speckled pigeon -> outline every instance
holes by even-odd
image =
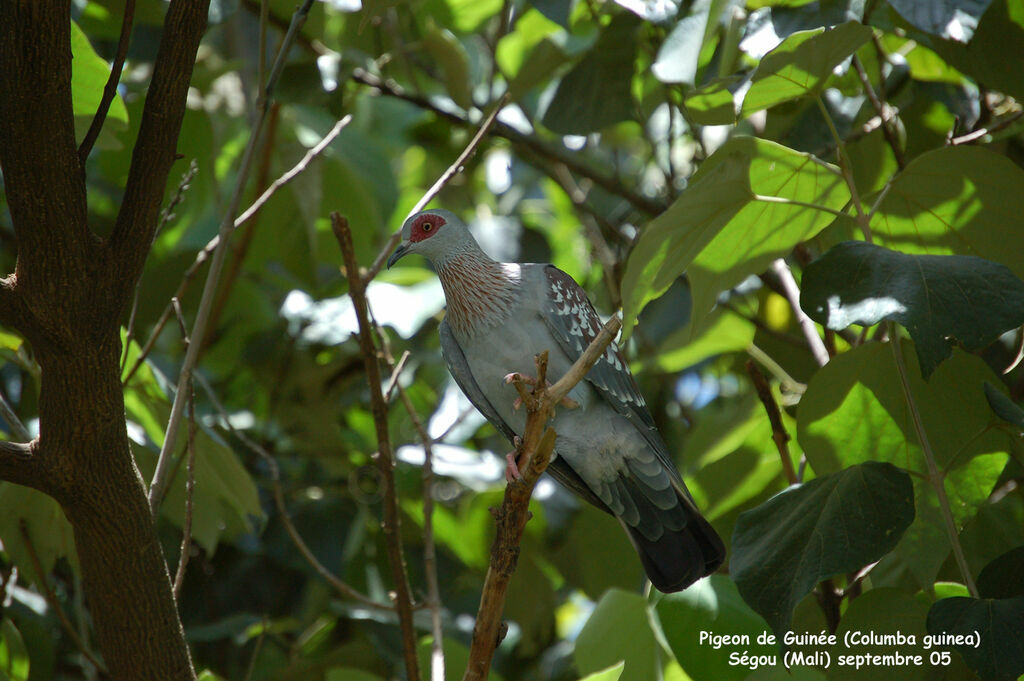
[[[602,324],[585,293],[569,275],[550,264],[499,263],[484,254],[461,219],[446,210],[428,210],[412,216],[403,224],[402,241],[387,261],[389,267],[408,253],[422,254],[433,263],[446,295],[447,313],[440,326],[441,348],[450,372],[471,402],[510,442],[525,430],[525,410],[516,408],[517,391],[505,380],[509,373],[535,374],[534,355],[549,350],[549,375],[555,380],[566,372],[600,330]],[[663,592],[678,591],[717,569],[724,559],[724,547],[717,533],[700,514],[673,463],[625,361],[614,342],[569,396],[579,408],[556,410],[553,425],[557,433],[554,456],[548,470],[554,478],[587,501],[615,516],[626,530],[653,585]]]

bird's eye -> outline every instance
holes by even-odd
[[[434,226],[433,223],[429,222],[424,222],[421,227],[422,231],[426,233],[431,232]]]

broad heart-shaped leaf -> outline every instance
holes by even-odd
[[[769,108],[778,104],[818,92],[835,67],[852,54],[871,37],[872,29],[857,22],[850,21],[828,30],[823,28],[793,33],[763,58],[753,76],[751,86],[744,99],[741,109],[741,118],[753,112]]]
[[[1024,213],[1024,170],[1004,156],[981,147],[961,145],[945,147],[922,154],[911,161],[893,181],[872,218],[871,227],[875,243],[905,253],[936,255],[954,254],[979,256],[1006,265],[1019,277],[1024,278],[1024,249],[1007,247],[1019,241],[1021,217]]]
[[[896,321],[905,326],[916,344],[922,375],[927,379],[939,364],[951,355],[953,338],[970,351],[982,349],[1003,333],[1024,323],[1024,283],[1003,265],[974,256],[936,256],[908,255],[863,242],[850,241],[838,244],[805,268],[800,305],[810,317],[831,329],[840,330],[853,324],[872,325],[884,320]]]
[[[890,4],[903,18],[916,27],[928,33],[944,38],[964,43],[970,42],[979,21],[992,0],[905,0],[890,0]]]
[[[767,630],[767,623],[743,601],[733,581],[722,575],[712,575],[681,592],[667,595],[657,602],[656,610],[663,634],[676,659],[693,681],[742,681],[750,672],[745,666],[729,665],[729,655],[722,649],[717,649],[702,640],[698,632],[706,632],[721,636],[747,635],[752,644],[745,649],[752,655],[772,655],[777,653],[778,645],[755,645],[758,635]]]
[[[980,676],[983,681],[1015,681],[1024,671],[1024,597],[1004,599],[976,599],[963,597],[941,599],[933,604],[927,617],[927,628],[932,635],[947,634],[969,636],[972,643],[952,646],[961,654],[968,666]]]
[[[849,201],[849,193],[836,167],[776,143],[749,137],[737,137],[726,143],[702,164],[686,191],[667,210],[648,224],[630,255],[622,281],[624,335],[628,336],[639,312],[647,302],[661,294],[684,270],[688,270],[693,300],[691,330],[697,330],[720,292],[737,284],[750,275],[764,271],[772,261],[789,253],[796,244],[812,237],[835,219],[834,213]]]
[[[1024,545],[1015,548],[1001,555],[992,561],[981,570],[976,581],[980,596],[984,598],[1007,598],[1024,597]]]
[[[821,476],[867,460],[884,460],[914,472],[916,518],[893,553],[883,560],[888,571],[906,572],[923,587],[930,587],[950,547],[933,490],[924,479],[927,469],[900,382],[892,348],[888,344],[874,343],[857,347],[834,358],[813,376],[797,410],[797,439],[815,473]],[[962,527],[984,504],[1006,463],[1006,452],[1019,446],[1006,430],[991,427],[993,418],[981,395],[983,382],[997,380],[982,360],[959,350],[937,370],[926,384],[917,369],[911,341],[902,343],[910,388],[939,468],[947,472],[945,486],[957,527]],[[877,578],[882,565],[872,573]]]
[[[894,547],[914,517],[913,488],[909,475],[888,463],[866,462],[837,473],[821,476],[802,485],[791,487],[760,506],[739,516],[733,536],[730,571],[745,601],[766,620],[780,636],[788,629],[795,606],[821,579],[858,569],[879,559]]]
[[[583,675],[604,669],[625,660],[625,666],[621,677],[621,681],[647,681],[656,677],[658,646],[651,624],[646,601],[642,596],[617,589],[608,590],[597,604],[576,640],[574,656],[577,668]]]
[[[637,45],[637,31],[641,22],[634,14],[621,13],[604,29],[594,46],[562,79],[542,119],[544,125],[558,134],[587,134],[633,117],[633,99],[631,89]]]

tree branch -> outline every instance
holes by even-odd
[[[521,478],[508,483],[501,508],[491,510],[496,519],[496,534],[491,550],[491,556],[474,628],[469,660],[463,681],[481,681],[487,678],[495,650],[501,639],[501,619],[508,585],[517,563],[523,531],[530,516],[528,505],[537,481],[546,468],[553,452],[556,436],[555,429],[545,427],[554,412],[554,408],[581,381],[604,352],[621,327],[620,318],[613,316],[567,372],[552,386],[546,388],[547,351],[536,357],[538,375],[533,389],[526,397],[527,419],[517,458],[525,463],[520,466]],[[517,380],[517,388],[525,391]]]
[[[209,0],[190,2],[176,0],[168,9],[156,60],[143,111],[138,135],[133,151],[123,200],[108,245],[111,257],[107,281],[116,305],[115,314],[119,314],[127,304],[133,289],[124,282],[135,282],[140,275],[152,243],[169,173],[176,158],[177,141],[184,115],[186,98],[200,40],[206,28]]]
[[[413,609],[404,556],[401,544],[401,523],[394,477],[394,460],[388,427],[388,409],[382,393],[380,371],[368,313],[368,305],[365,295],[365,281],[360,273],[347,220],[335,212],[331,212],[331,223],[343,255],[345,272],[349,283],[349,290],[359,325],[359,342],[369,386],[371,407],[376,429],[378,445],[375,461],[384,483],[382,528],[384,535],[395,594],[394,598],[403,639],[403,653],[408,681],[419,681],[420,677],[415,630],[412,617]]]
[[[117,50],[112,64],[110,73],[99,105],[88,130],[78,150],[79,160],[83,167],[96,140],[101,130],[116,92],[127,54],[130,41],[134,17],[135,0],[126,0]]]

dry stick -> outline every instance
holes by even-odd
[[[927,479],[936,492],[946,531],[950,540],[954,557],[971,597],[978,599],[979,594],[966,560],[944,485],[944,477],[938,466],[910,385],[909,376],[903,356],[899,331],[894,322],[888,322],[889,332],[896,365],[905,399],[909,409],[914,428],[919,440],[927,467]]]
[[[342,595],[369,607],[386,610],[394,610],[390,604],[380,603],[363,594],[336,576],[317,559],[299,533],[293,522],[285,504],[283,491],[280,482],[280,470],[274,457],[264,448],[242,432],[235,429],[226,410],[207,380],[200,372],[193,376],[205,391],[213,406],[223,420],[228,431],[253,452],[262,459],[269,469],[275,505],[286,532],[302,556],[319,575]]]
[[[779,452],[784,472],[790,485],[799,483],[788,446],[790,438],[782,422],[780,410],[771,391],[768,381],[752,359],[748,359],[745,363],[745,367],[751,379],[759,398],[763,405],[768,416],[772,430],[772,437]]]
[[[972,143],[987,135],[990,135],[1005,129],[1024,116],[1024,111],[1018,111],[999,122],[987,128],[983,128],[957,137],[952,137],[948,142],[949,145],[954,146]]]
[[[800,307],[800,292],[790,269],[783,259],[777,259],[772,264],[772,270],[777,276],[815,359],[819,366],[823,366],[829,362],[830,357],[824,343],[819,335],[815,324]]]
[[[163,211],[153,237],[154,242],[165,226],[174,216],[173,212],[176,206],[183,200],[185,192],[189,189],[191,182],[198,170],[197,162],[193,159],[190,163],[189,168],[183,176],[173,197]],[[127,362],[130,346],[134,336],[134,327],[142,281],[141,275],[136,282],[130,315],[126,330],[121,363],[121,370],[123,374]],[[183,291],[179,290],[175,297],[179,299]],[[133,373],[138,364],[133,367]]]
[[[84,165],[95,142],[101,130],[116,92],[128,51],[134,18],[136,0],[126,0],[119,39],[115,56],[99,105],[88,130],[78,150],[80,164]]]
[[[410,216],[422,210],[461,169],[466,162],[473,154],[495,121],[500,112],[509,99],[507,94],[499,100],[465,148],[454,161],[420,199],[409,213]],[[395,232],[379,253],[370,267],[363,276],[364,285],[369,283],[382,268],[388,257],[397,245],[401,238],[401,232]]]
[[[258,111],[249,140],[245,148],[228,208],[219,228],[219,242],[214,251],[193,327],[192,341],[188,347],[179,375],[176,392],[163,443],[149,491],[149,501],[152,514],[156,517],[167,486],[173,448],[185,406],[188,380],[198,361],[199,353],[204,343],[207,325],[225,257],[227,240],[234,228],[234,216],[238,210],[257,144],[267,113],[266,98],[272,91],[279,77],[291,45],[304,22],[314,0],[306,0],[295,12],[288,32],[283,40],[268,82],[259,99]]]
[[[264,204],[282,187],[291,181],[307,168],[310,162],[321,154],[351,120],[351,116],[347,115],[336,123],[318,144],[308,150],[299,162],[270,185],[251,206],[235,219],[231,229],[236,230],[257,214]],[[174,295],[180,299],[199,270],[216,250],[221,242],[221,238],[218,234],[206,244],[197,254],[193,263],[186,271]],[[125,376],[122,382],[127,383],[145,360],[170,317],[172,309],[168,303],[132,367]]]
[[[187,452],[186,497],[179,560],[174,579],[172,590],[176,601],[179,599],[191,548],[191,539],[195,478],[195,437],[197,429],[195,414],[195,396],[193,380],[190,376],[187,386],[189,392],[187,408],[187,416],[189,423],[187,442],[186,446]],[[184,345],[188,347],[190,340],[179,300],[175,298],[172,302],[179,323]]]
[[[547,351],[536,357],[537,379],[532,392],[528,392],[518,380],[514,383],[527,409],[526,424],[519,451],[521,479],[508,483],[501,507],[492,511],[496,522],[496,534],[491,550],[490,562],[475,623],[468,665],[462,681],[480,681],[487,678],[493,656],[501,636],[501,619],[507,588],[518,558],[520,541],[529,515],[528,505],[536,482],[549,463],[556,437],[555,429],[546,427],[554,409],[584,377],[614,338],[621,326],[619,318],[613,316],[563,377],[550,387],[546,387]]]
[[[333,211],[330,216],[333,230],[341,249],[351,297],[359,325],[359,343],[370,391],[371,409],[375,423],[378,446],[375,461],[384,484],[382,530],[384,535],[394,588],[394,598],[403,639],[403,651],[408,681],[419,681],[420,677],[415,629],[413,623],[413,608],[400,535],[400,516],[394,478],[394,460],[388,427],[388,408],[383,396],[377,353],[373,340],[373,330],[369,322],[368,305],[365,295],[365,283],[360,273],[347,220]]]
[[[75,646],[102,675],[108,676],[109,672],[103,663],[98,660],[85,646],[77,631],[75,630],[59,602],[56,595],[48,581],[40,559],[32,541],[26,520],[22,517],[19,522],[19,529],[39,584],[42,586],[45,599],[57,616],[60,622]]]

